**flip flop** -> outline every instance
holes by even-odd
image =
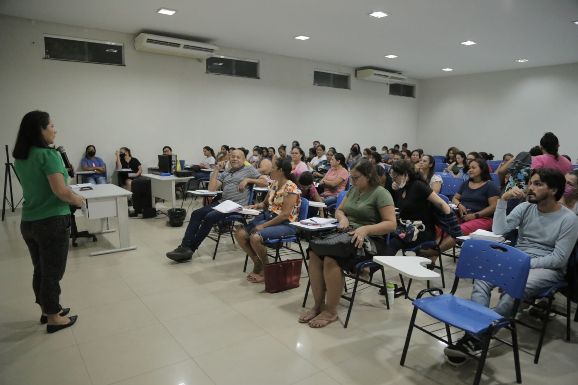
[[[252,273],[248,276],[247,277],[247,281],[253,283],[264,283],[265,279],[263,276],[253,273]]]

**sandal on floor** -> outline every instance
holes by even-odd
[[[264,283],[265,279],[264,277],[258,274],[254,273],[250,273],[247,277],[247,281],[248,281],[252,283]]]
[[[304,312],[304,313],[299,316],[298,321],[300,323],[309,323],[309,322],[320,314],[320,312],[316,312],[315,310],[311,309]]]

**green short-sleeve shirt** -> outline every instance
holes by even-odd
[[[69,204],[59,199],[52,191],[47,176],[52,174],[59,173],[63,174],[66,184],[68,180],[68,176],[61,155],[56,150],[49,148],[32,147],[29,152],[28,158],[23,160],[19,159],[15,160],[14,166],[21,183],[23,190],[24,200],[22,214],[22,221],[33,221],[61,215],[69,215],[70,211]]]
[[[343,210],[349,220],[350,225],[354,228],[367,225],[372,225],[381,222],[381,217],[379,209],[386,206],[394,205],[393,199],[391,195],[386,189],[381,186],[378,186],[372,190],[361,193],[354,187],[349,190],[347,194],[347,198],[344,205]]]

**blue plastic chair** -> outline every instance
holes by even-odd
[[[448,174],[439,174],[442,179],[442,185],[440,193],[446,196],[450,199],[458,192],[461,186],[465,182],[460,178],[456,178]]]
[[[284,255],[292,253],[296,253],[300,254],[302,258],[307,271],[308,271],[308,266],[303,248],[300,241],[300,237],[298,233],[291,235],[264,240],[264,245],[267,247],[275,250],[275,255],[268,254],[269,256],[274,258],[275,262],[281,260],[281,249],[284,249],[288,251]],[[305,198],[301,197],[300,212],[299,210],[298,221],[307,219],[307,217],[309,206],[309,201]],[[296,243],[300,249],[298,250],[293,249],[285,244]],[[243,271],[246,272],[249,257],[246,255]]]
[[[434,155],[433,157],[435,160],[436,164],[446,163],[445,162],[445,156],[441,155]]]
[[[474,380],[474,385],[479,384],[487,355],[490,341],[499,329],[508,328],[511,334],[516,376],[516,381],[521,384],[521,377],[515,316],[524,293],[530,267],[530,257],[522,251],[503,244],[482,240],[467,240],[463,245],[459,261],[456,269],[454,283],[450,294],[444,294],[441,289],[428,289],[422,290],[413,302],[414,308],[399,365],[404,365],[412,333],[414,327],[435,338],[449,345],[453,344],[449,326],[457,328],[479,339],[482,347],[481,356],[470,356],[478,361],[478,365]],[[460,278],[467,279],[480,279],[494,284],[515,299],[514,312],[511,318],[507,318],[484,306],[470,300],[455,296]],[[428,325],[415,325],[418,309],[445,325],[447,340],[427,329]],[[433,296],[423,298],[426,292]]]
[[[434,172],[443,172],[448,166],[448,164],[444,162],[444,160],[443,159],[440,163],[436,158],[435,169],[434,167]]]
[[[492,181],[496,186],[499,190],[501,188],[500,179],[499,175],[495,173],[490,173],[491,179]]]
[[[491,171],[495,173],[498,167],[501,165],[502,161],[503,160],[490,160],[486,162],[491,169]]]

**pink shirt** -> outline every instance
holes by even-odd
[[[291,174],[295,175],[296,179],[298,179],[303,172],[308,171],[308,167],[304,162],[300,161],[292,170]]]
[[[549,168],[558,170],[564,174],[571,172],[573,169],[571,162],[564,157],[559,154],[557,161],[554,156],[550,154],[545,154],[533,157],[532,158],[531,169]]]
[[[333,181],[340,177],[342,181],[338,186],[334,187],[330,187],[326,185],[324,190],[322,194],[323,197],[333,196],[337,196],[339,193],[345,189],[347,181],[349,177],[349,171],[343,167],[336,169],[332,167],[329,169],[324,178],[326,180]]]

